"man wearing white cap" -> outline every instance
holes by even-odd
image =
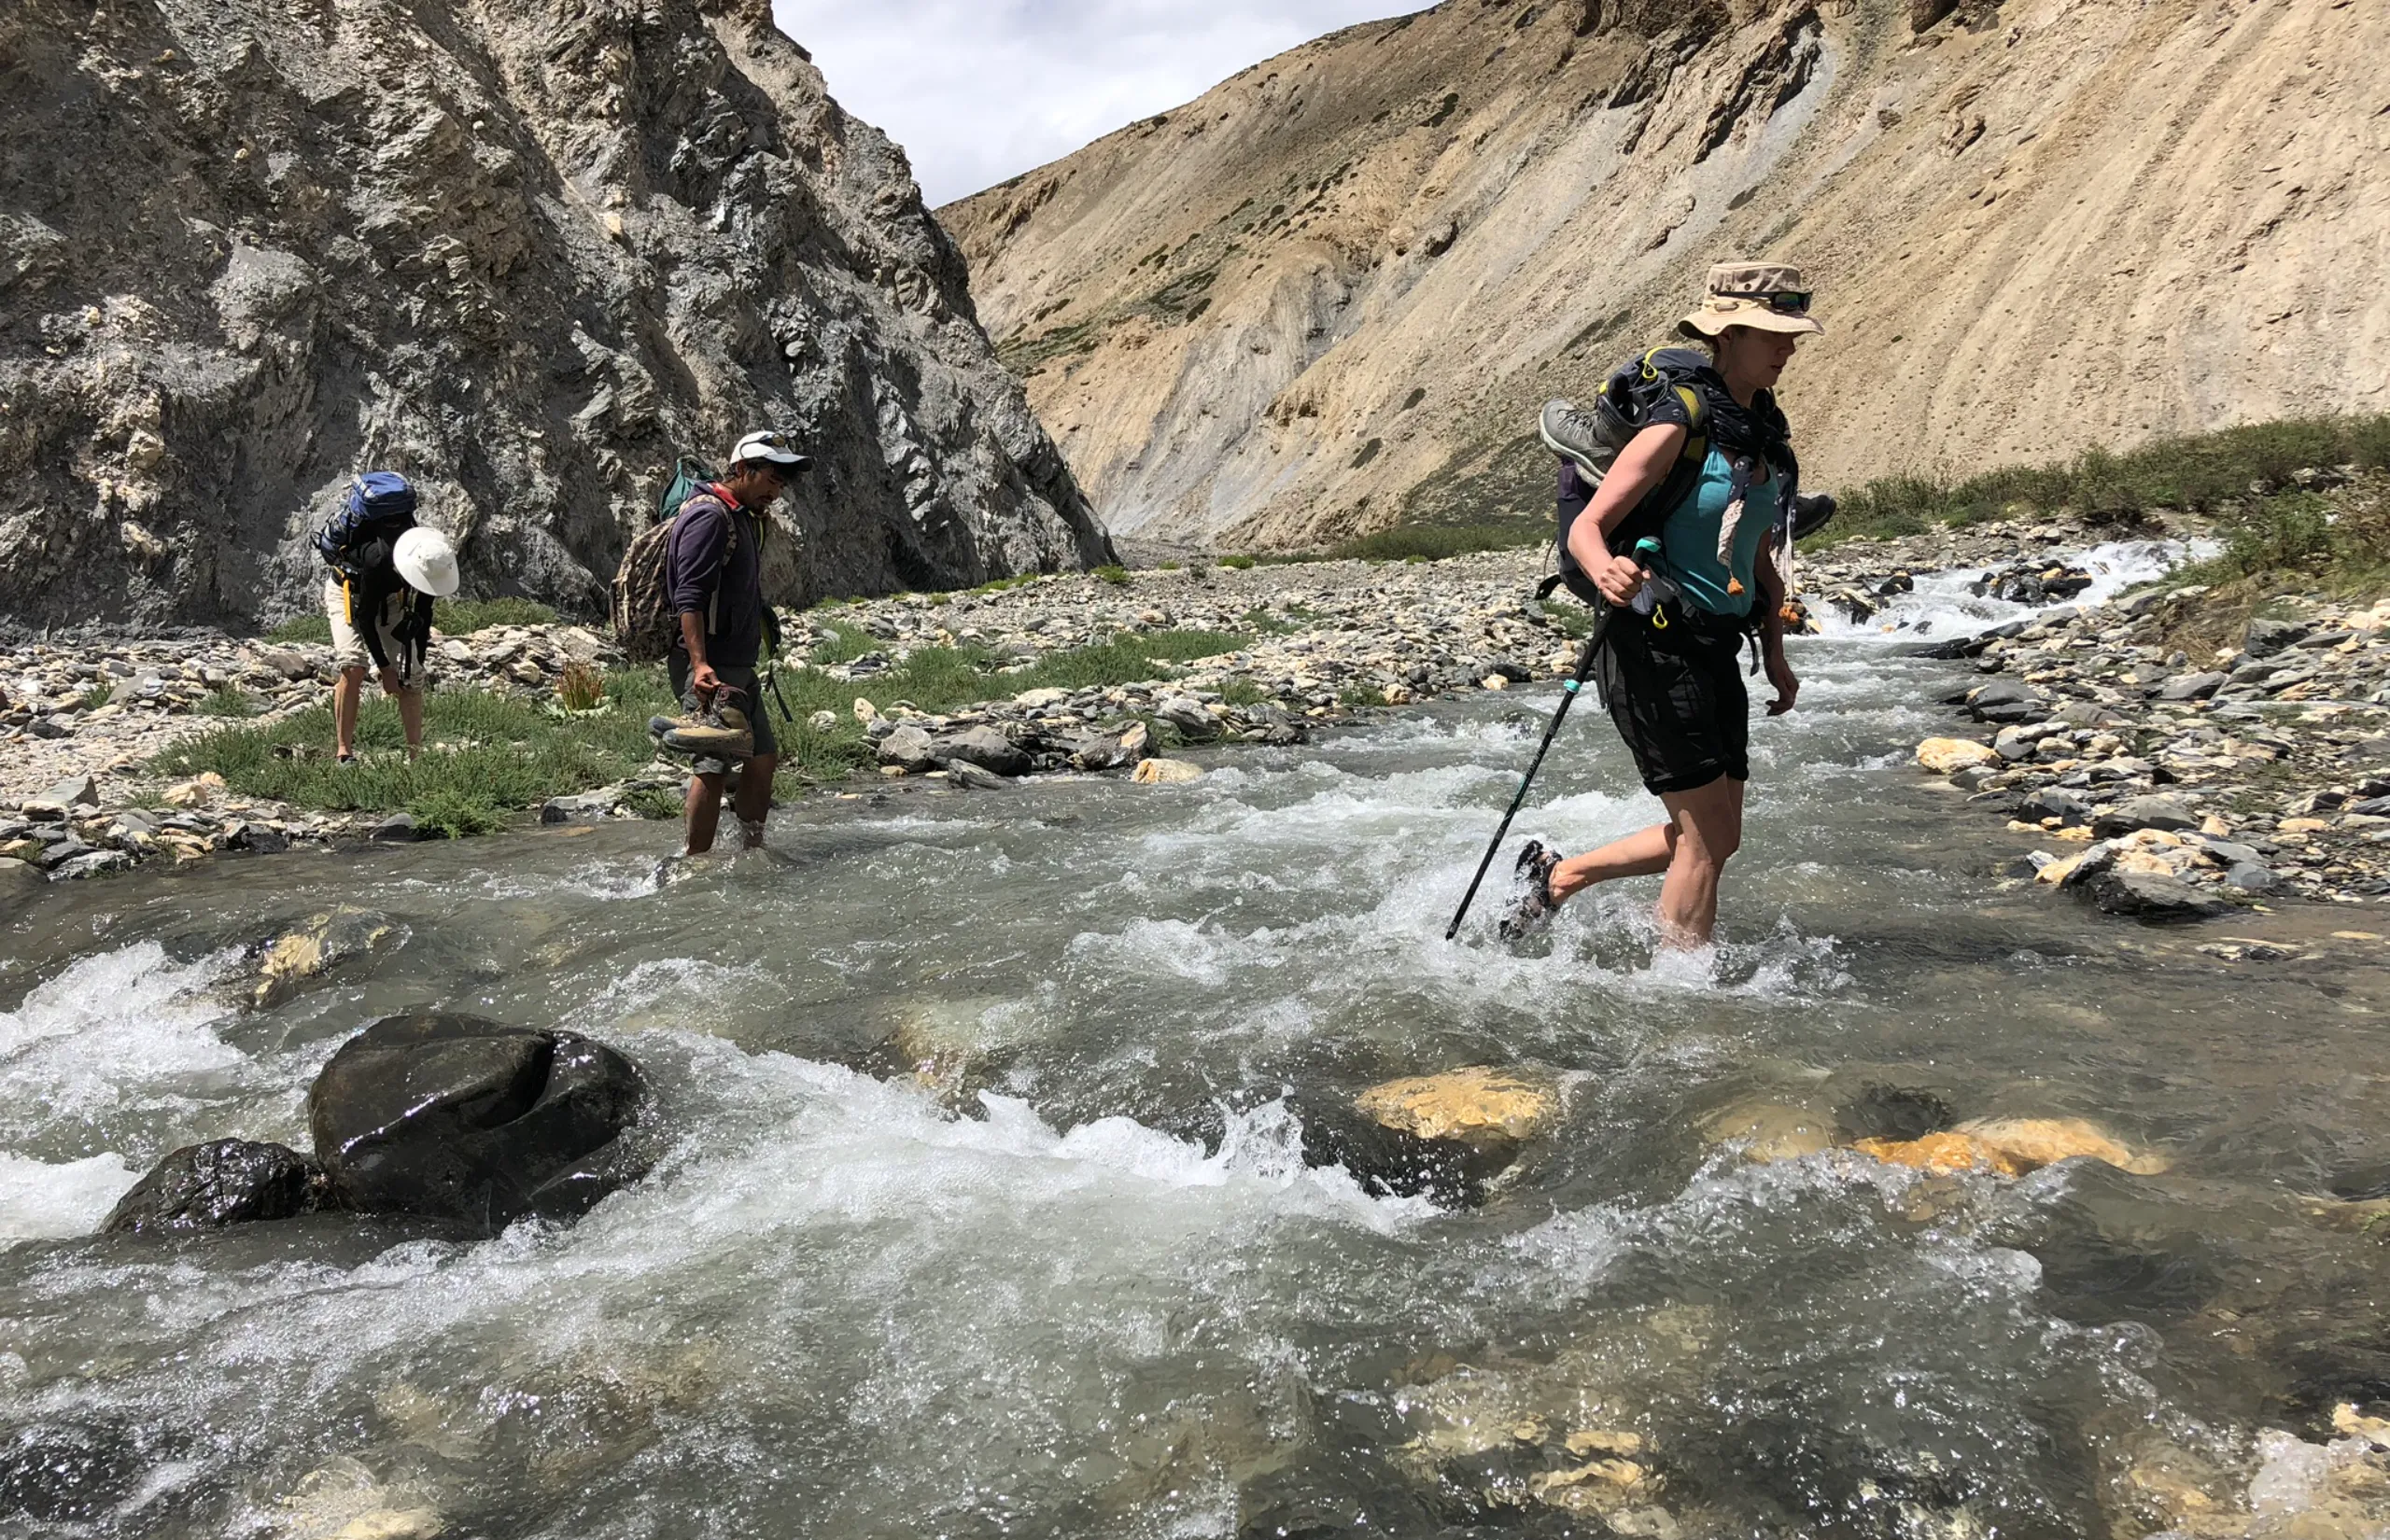
[[[354,737],[369,658],[385,690],[398,704],[410,760],[419,752],[424,734],[424,693],[429,684],[429,649],[433,601],[453,595],[460,584],[455,550],[445,534],[414,524],[415,492],[402,476],[378,470],[358,477],[316,544],[332,568],[323,593],[337,677],[334,688],[335,749],[340,763],[354,763]]]
[[[726,478],[687,497],[674,522],[666,560],[666,587],[681,630],[668,661],[671,684],[686,709],[708,719],[678,723],[665,741],[696,753],[685,807],[687,854],[711,849],[730,764],[743,761],[736,805],[747,849],[762,846],[777,763],[777,745],[761,696],[757,664],[765,642],[768,612],[762,583],[762,547],[768,529],[766,511],[794,476],[812,464],[781,431],[750,433],[736,445]]]

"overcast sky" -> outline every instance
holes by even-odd
[[[811,52],[839,104],[905,145],[933,208],[1066,154],[1126,123],[1185,103],[1246,66],[1337,28],[1423,8],[1416,0],[773,0],[780,26]]]

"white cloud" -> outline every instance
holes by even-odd
[[[811,51],[840,105],[904,144],[933,207],[1062,156],[1130,121],[1180,105],[1248,65],[1338,28],[1421,8],[1416,0],[773,0],[780,28]]]

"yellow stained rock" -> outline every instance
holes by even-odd
[[[2133,1152],[2090,1122],[2082,1119],[1989,1118],[1963,1123],[1957,1132],[1995,1150],[2009,1160],[2029,1169],[2078,1156],[2089,1156],[2135,1174],[2158,1174],[2170,1167],[2164,1157]]]
[[[2088,824],[2057,829],[2050,833],[2050,837],[2057,840],[2073,843],[2090,843],[2094,837],[2094,831]]]
[[[1202,778],[1204,773],[1201,767],[1187,762],[1156,757],[1145,759],[1138,763],[1132,777],[1138,784],[1171,784],[1189,782]]]
[[[1385,703],[1390,707],[1399,707],[1412,704],[1413,700],[1413,693],[1408,687],[1400,684],[1386,686],[1384,692]]]
[[[1972,740],[1934,737],[1920,743],[1916,751],[1917,760],[1926,770],[1947,776],[1966,768],[2002,763],[2001,756],[1990,747]]]
[[[2309,833],[2327,831],[2330,826],[2327,820],[2312,818],[2292,818],[2281,820],[2277,827],[2277,832],[2283,833]]]
[[[2334,1430],[2346,1437],[2361,1438],[2380,1449],[2390,1449],[2390,1420],[2364,1416],[2354,1403],[2341,1403],[2334,1407],[2331,1420]]]
[[[2090,852],[2086,851],[2049,863],[2040,868],[2036,875],[2036,881],[2053,886],[2062,884],[2085,860]]]
[[[1639,1455],[1646,1446],[1641,1435],[1630,1431],[1597,1429],[1572,1431],[1563,1444],[1568,1453],[1580,1457],[1596,1452],[1629,1457]]]
[[[1357,1111],[1386,1128],[1426,1140],[1456,1141],[1475,1145],[1524,1141],[1544,1129],[1559,1112],[1555,1088],[1508,1071],[1481,1066],[1388,1082],[1364,1091],[1355,1101]]]
[[[162,800],[169,806],[186,808],[206,805],[228,790],[227,783],[219,774],[210,771],[191,779],[176,783],[163,792]]]
[[[1961,1133],[1939,1132],[1908,1141],[1871,1139],[1857,1141],[1850,1148],[1884,1162],[1950,1176],[1983,1171],[2012,1177],[2024,1175],[2026,1168],[1995,1147]]]
[[[376,951],[397,930],[385,917],[354,908],[343,907],[314,915],[302,927],[276,940],[262,959],[251,997],[253,1006],[261,1009],[274,1005],[296,992],[301,984],[347,958]]]

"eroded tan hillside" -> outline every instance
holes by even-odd
[[[1338,33],[1243,73],[1187,107],[1119,132],[1051,166],[940,211],[970,259],[979,311],[1111,527],[1128,536],[1281,547],[1407,521],[1479,519],[1543,507],[1550,464],[1531,441],[1533,409],[1665,331],[1710,260],[1758,254],[1805,264],[1831,329],[1798,362],[1786,390],[1815,486],[1905,468],[1988,463],[2299,411],[2390,406],[2389,3],[2363,0],[1972,0],[1919,33],[1901,1],[1452,0],[1429,12]]]

